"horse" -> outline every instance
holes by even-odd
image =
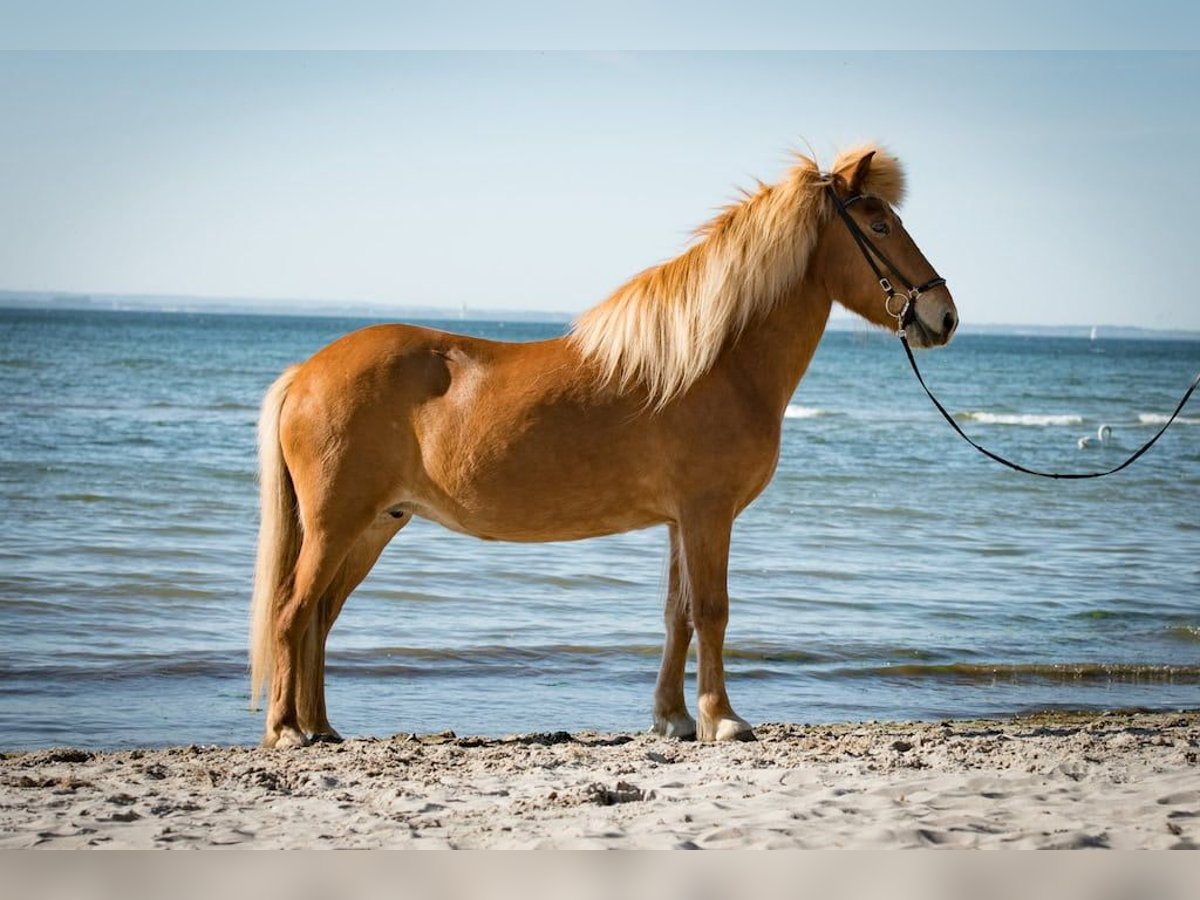
[[[340,738],[329,722],[324,693],[325,641],[344,604],[397,533],[416,516],[483,539],[523,543],[576,540],[666,524],[669,535],[664,648],[653,696],[652,730],[666,737],[707,741],[754,740],[752,726],[735,712],[727,693],[722,655],[728,616],[727,570],[732,524],[771,480],[779,457],[783,414],[818,345],[835,301],[877,327],[897,326],[896,311],[879,294],[882,278],[864,262],[865,242],[914,278],[935,287],[914,297],[901,326],[913,347],[941,346],[949,341],[959,321],[953,299],[894,212],[905,192],[905,174],[894,154],[869,144],[841,153],[828,173],[798,154],[782,181],[748,190],[699,229],[684,253],[634,276],[600,304],[581,314],[562,338],[520,343],[495,342],[404,324],[375,324],[339,338],[279,377],[265,394],[259,423],[260,521],[251,617],[251,705],[266,691],[264,747],[291,747]],[[691,716],[684,695],[685,662],[693,635],[697,643],[697,719]]]

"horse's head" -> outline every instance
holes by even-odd
[[[942,346],[949,341],[958,324],[957,312],[949,290],[911,238],[893,207],[903,199],[904,177],[896,159],[885,153],[869,148],[840,156],[829,179],[826,199],[832,209],[820,241],[827,287],[835,300],[874,324],[893,328],[902,323],[907,338],[914,347]]]

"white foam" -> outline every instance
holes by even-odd
[[[793,404],[789,404],[786,408],[784,414],[784,418],[789,419],[804,419],[813,418],[826,415],[825,411],[820,409]]]
[[[1035,426],[1040,427],[1051,426],[1081,425],[1084,420],[1082,416],[1070,414],[1011,414],[980,412],[966,412],[960,418],[984,424],[1020,426]]]
[[[1161,414],[1141,414],[1137,417],[1140,424],[1147,425],[1165,425],[1169,420],[1169,415]],[[1180,424],[1200,424],[1200,418],[1195,417],[1179,416],[1175,421]]]

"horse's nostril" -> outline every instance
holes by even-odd
[[[953,312],[947,311],[944,316],[942,325],[943,334],[948,335],[955,329],[957,322],[955,314]]]

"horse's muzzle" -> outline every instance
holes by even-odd
[[[924,295],[917,298],[915,312],[905,330],[906,336],[912,346],[924,348],[944,346],[950,341],[957,328],[958,318],[953,302],[946,298]]]

